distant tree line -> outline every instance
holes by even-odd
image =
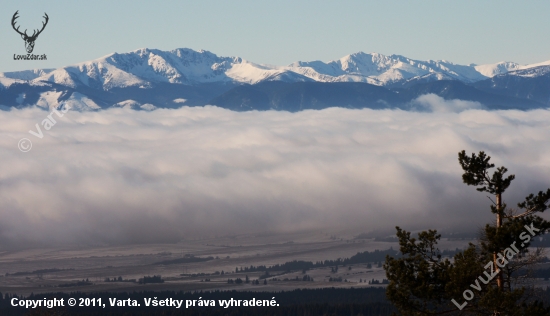
[[[40,275],[46,273],[52,273],[64,271],[73,270],[75,269],[63,269],[53,268],[51,269],[43,269],[35,270],[31,272],[27,271],[24,271],[12,273],[6,273],[5,276],[17,276],[32,275],[36,274]]]
[[[249,277],[247,275],[244,282],[241,278],[234,279],[236,280],[230,279],[228,279],[227,282],[229,284],[237,284],[250,283],[253,285],[260,285],[261,281],[260,283],[259,279],[258,279],[250,281]],[[261,284],[266,285],[267,285],[267,280],[264,279],[263,283]]]
[[[199,257],[196,257],[192,255],[187,255],[183,257],[175,259],[166,260],[154,263],[156,265],[168,265],[175,264],[190,263],[203,262],[207,261],[214,260],[214,257],[211,256],[203,258]]]
[[[156,283],[164,283],[164,281],[161,277],[160,275],[155,275],[153,276],[144,276],[144,277],[139,279],[138,282],[139,284]]]
[[[235,272],[237,273],[277,271],[294,271],[301,270],[306,271],[313,268],[326,267],[335,267],[332,272],[337,272],[337,266],[341,265],[345,266],[351,264],[369,264],[374,261],[380,269],[387,255],[394,258],[400,258],[402,255],[392,248],[386,250],[375,250],[371,252],[367,251],[363,252],[359,252],[349,258],[342,259],[318,261],[314,263],[310,261],[295,260],[281,264],[277,264],[270,266],[261,265],[257,266],[241,267],[236,267]],[[451,256],[460,251],[458,248],[454,250],[445,250],[441,251],[442,256]],[[371,264],[368,268],[372,268]]]
[[[70,283],[67,283],[59,284],[58,287],[67,287],[84,286],[89,286],[94,284],[87,279],[83,280]]]
[[[181,276],[189,276],[193,277],[202,276],[222,275],[223,275],[226,273],[222,270],[221,272],[217,271],[216,271],[213,273],[193,273],[191,274],[187,273],[183,273],[179,275]]]
[[[104,279],[104,282],[137,282],[137,280],[135,279],[124,279],[120,276],[117,278],[113,277],[112,279],[107,277],[107,278]]]
[[[385,279],[381,280],[383,281],[376,280],[373,278],[372,280],[368,281],[368,284],[376,285],[379,284],[389,284],[389,280]]]

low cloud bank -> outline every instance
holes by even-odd
[[[57,123],[47,131],[40,125],[48,113],[37,108],[0,112],[0,245],[7,246],[82,244],[113,244],[178,241],[182,238],[260,232],[283,232],[318,229],[346,229],[359,232],[390,231],[397,225],[409,229],[442,228],[450,230],[472,230],[492,220],[486,196],[463,184],[456,154],[463,149],[469,152],[487,151],[497,166],[504,165],[517,177],[505,197],[505,202],[513,206],[527,194],[550,187],[550,111],[488,111],[472,109],[469,103],[452,103],[428,96],[420,100],[435,109],[433,113],[408,112],[397,110],[353,110],[334,108],[319,111],[285,112],[233,112],[215,107],[184,108],[149,112],[116,109],[84,113],[70,111],[61,118],[53,115]],[[32,141],[32,149],[25,153],[17,149],[18,140],[24,137]],[[43,139],[30,135],[29,130],[37,130],[35,123],[42,127]],[[451,109],[457,106],[463,110],[459,113]]]
[[[435,94],[428,94],[420,96],[416,99],[411,102],[412,108],[417,110],[441,113],[449,113],[447,112],[459,113],[466,110],[477,109],[483,109],[483,105],[481,103],[473,101],[468,101],[456,99],[446,100],[439,96]]]

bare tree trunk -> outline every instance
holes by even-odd
[[[502,225],[502,220],[503,216],[502,211],[503,213],[502,206],[501,195],[500,193],[496,195],[496,200],[497,218],[496,223],[497,231]],[[498,288],[502,290],[504,285],[503,278],[503,274],[501,269],[498,269],[497,260],[497,252],[494,252],[493,255],[494,267],[499,270],[497,277],[497,284]]]

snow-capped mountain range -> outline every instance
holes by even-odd
[[[289,82],[306,81],[329,82],[364,82],[381,86],[422,78],[429,78],[433,80],[457,80],[469,83],[478,81],[511,71],[530,68],[543,65],[550,65],[550,61],[531,65],[521,65],[511,62],[504,62],[482,65],[460,65],[444,60],[419,61],[398,55],[387,56],[380,54],[358,52],[330,62],[317,61],[305,62],[298,61],[287,66],[275,66],[259,64],[236,57],[220,57],[208,51],[187,49],[177,49],[170,51],[143,48],[124,54],[114,53],[98,59],[57,69],[45,69],[0,73],[0,83],[4,85],[23,80],[38,84],[42,82],[51,82],[73,88],[83,85],[106,90],[133,86],[146,88],[157,82],[175,83],[189,85],[216,82],[233,82],[255,84],[264,81],[284,81]]]
[[[537,64],[523,65],[511,62],[503,62],[481,65],[461,65],[443,60],[420,61],[397,55],[388,56],[376,53],[368,53],[358,52],[330,62],[317,61],[303,62],[299,61],[286,66],[276,66],[260,64],[245,60],[239,57],[220,57],[208,51],[182,48],[169,51],[145,48],[126,53],[114,53],[95,60],[57,69],[42,69],[0,73],[0,90],[9,88],[15,84],[33,87],[40,90],[41,95],[37,103],[47,107],[56,106],[62,98],[69,99],[90,98],[84,106],[93,109],[106,106],[95,104],[89,90],[106,92],[129,88],[150,89],[163,84],[183,86],[196,86],[206,84],[256,84],[275,81],[291,83],[302,82],[320,82],[324,83],[347,82],[365,83],[385,87],[406,87],[414,84],[445,80],[455,80],[467,84],[471,84],[501,75],[515,72],[530,76],[537,76],[548,72],[550,61]],[[110,106],[138,107],[145,103],[149,109],[154,105],[129,99],[112,103]],[[60,86],[71,90],[71,96],[51,91],[59,91]],[[22,105],[31,101],[25,100],[17,103]],[[181,97],[177,100],[187,100]]]

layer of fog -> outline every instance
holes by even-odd
[[[408,112],[397,110],[354,110],[335,108],[294,113],[269,111],[233,112],[215,107],[185,108],[147,112],[118,109],[84,113],[70,111],[61,118],[53,116],[57,123],[48,131],[41,125],[48,112],[38,109],[28,109],[0,112],[0,245],[120,244],[139,242],[172,242],[191,237],[264,232],[286,232],[304,230],[366,232],[372,231],[391,232],[396,224],[409,230],[435,228],[457,231],[475,229],[492,220],[486,195],[462,183],[457,153],[464,148],[468,153],[486,150],[498,166],[505,165],[516,177],[504,200],[513,206],[527,194],[550,187],[550,110],[488,112],[472,108],[478,105],[444,100],[431,96],[418,101],[433,109],[433,113]],[[25,153],[17,149],[18,140],[24,137],[32,141],[32,149]],[[28,133],[37,130],[35,124],[41,127],[44,135],[41,139]]]

